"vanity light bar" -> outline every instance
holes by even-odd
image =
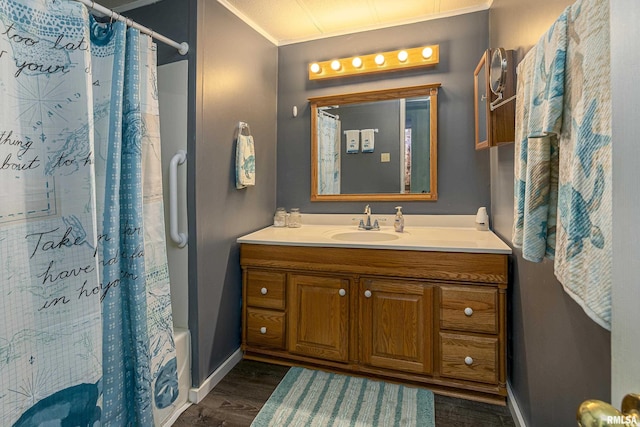
[[[349,76],[374,73],[388,72],[392,71],[437,65],[439,62],[439,45],[430,45],[415,48],[398,50],[372,54],[352,57],[343,58],[311,63],[308,68],[309,76],[309,80],[315,80]]]

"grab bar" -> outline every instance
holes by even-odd
[[[182,249],[187,244],[188,240],[187,233],[182,233],[178,232],[177,194],[177,166],[186,162],[186,151],[180,149],[171,159],[169,167],[169,189],[170,193],[169,195],[170,231],[170,235],[173,241]]]

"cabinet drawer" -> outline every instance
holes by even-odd
[[[247,345],[265,346],[280,349],[284,349],[285,345],[285,336],[284,332],[285,318],[285,313],[276,311],[247,308],[246,324],[247,332],[246,337]]]
[[[482,337],[444,333],[440,333],[440,372],[442,376],[469,380],[494,384],[498,383],[498,338],[488,337]]]
[[[281,272],[276,272],[253,270],[247,270],[247,305],[253,307],[271,308],[273,309],[284,310],[285,306],[285,286],[286,274]]]
[[[441,329],[451,329],[465,331],[495,334],[498,333],[498,314],[497,305],[498,297],[497,289],[479,289],[471,287],[450,286],[452,287],[441,287],[440,312],[440,325]]]

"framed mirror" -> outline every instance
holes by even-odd
[[[311,112],[311,201],[370,201],[437,200],[437,99],[439,83],[417,86],[310,98]]]
[[[493,93],[501,98],[506,85],[507,69],[507,58],[505,49],[501,48],[493,49],[491,56],[490,73],[490,86]]]
[[[489,147],[489,126],[490,128],[489,117],[490,113],[489,108],[489,75],[487,69],[487,65],[489,50],[487,50],[482,56],[474,72],[474,104],[475,126],[475,150],[485,149]]]

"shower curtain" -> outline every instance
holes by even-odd
[[[318,138],[318,156],[319,162],[318,185],[318,194],[325,195],[340,194],[340,143],[341,139],[340,134],[340,120],[321,111],[318,111],[318,128],[317,132]]]
[[[93,19],[82,4],[69,0],[3,0],[0,4],[0,221],[0,426],[64,425],[145,426],[159,425],[159,413],[176,399],[178,390],[164,234],[157,97],[155,49],[149,38],[119,22],[102,24]]]

